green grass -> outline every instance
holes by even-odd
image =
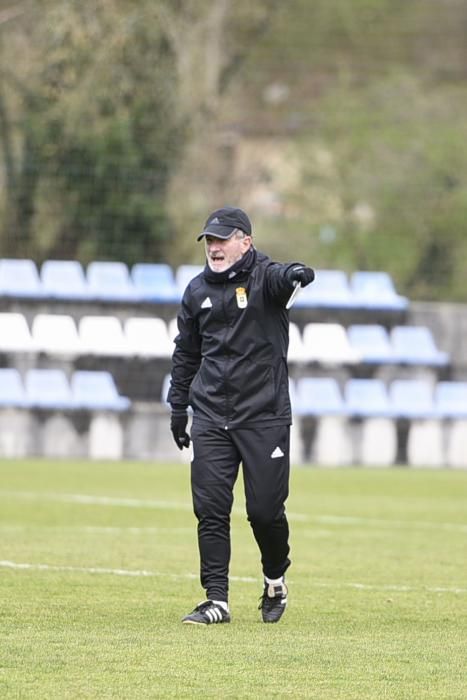
[[[0,698],[275,698],[451,700],[467,698],[466,654],[467,642],[467,472],[419,470],[294,469],[288,506],[293,564],[289,572],[290,606],[279,625],[263,625],[256,606],[262,588],[257,549],[244,515],[241,483],[237,484],[232,529],[231,625],[203,627],[182,625],[179,619],[204,597],[197,580],[198,562],[195,521],[191,511],[188,466],[160,464],[24,461],[0,463]],[[12,568],[6,563],[27,564],[29,568]]]

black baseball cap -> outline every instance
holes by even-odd
[[[231,237],[235,230],[239,229],[249,236],[253,234],[250,219],[242,209],[228,206],[216,210],[210,214],[204,226],[204,230],[197,238],[198,242],[205,236],[209,235],[226,240]]]

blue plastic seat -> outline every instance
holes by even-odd
[[[348,308],[353,307],[354,303],[350,288],[347,274],[342,270],[323,269],[315,271],[315,278],[314,282],[303,289],[297,297],[294,306],[301,307]]]
[[[447,365],[449,361],[449,357],[447,353],[439,351],[436,346],[431,332],[428,328],[421,326],[395,326],[391,331],[390,335],[395,361],[400,363],[414,365],[443,366]]]
[[[455,381],[439,381],[435,388],[435,407],[440,416],[447,418],[454,418],[467,419],[467,382]]]
[[[71,381],[71,385],[72,393],[76,408],[90,410],[125,411],[130,407],[131,403],[129,399],[119,394],[112,375],[106,371],[95,371],[77,370],[72,374]]]
[[[179,294],[180,298],[182,296],[189,282],[204,269],[204,265],[186,264],[181,264],[177,269],[175,273],[175,279]]]
[[[384,382],[378,379],[351,379],[346,382],[344,389],[344,394],[347,411],[351,415],[358,417],[391,417],[393,414]]]
[[[32,298],[42,298],[44,295],[37,267],[34,261],[29,259],[11,259],[5,258],[0,260],[0,295],[11,297]]]
[[[356,324],[348,327],[347,333],[352,349],[356,351],[362,362],[373,364],[382,364],[394,362],[394,355],[387,330],[382,326],[377,324],[371,325],[360,325]]]
[[[351,275],[350,282],[350,287],[355,306],[357,307],[381,310],[398,311],[405,310],[408,306],[408,299],[400,295],[396,292],[392,278],[387,272],[377,271],[356,271]]]
[[[407,419],[428,418],[436,417],[437,413],[434,402],[432,385],[428,381],[415,379],[399,379],[394,381],[390,384],[389,391],[390,404],[394,416]]]
[[[66,375],[64,371],[59,369],[31,369],[26,372],[25,379],[25,385],[26,395],[30,405],[39,408],[55,410],[68,410],[74,408],[74,404],[69,383]]]
[[[29,402],[26,396],[25,390],[21,376],[18,370],[14,368],[0,368],[0,406],[5,407],[12,407],[23,408],[29,406]]]
[[[140,296],[131,279],[128,268],[125,263],[109,261],[103,262],[95,261],[88,264],[86,273],[90,296],[94,299],[106,302],[134,302],[140,300]]]
[[[51,298],[62,299],[89,299],[90,293],[82,265],[79,261],[71,260],[47,260],[42,264],[41,271],[41,278],[43,290],[45,295]]]
[[[138,263],[132,266],[131,274],[131,278],[136,289],[142,300],[146,301],[163,302],[178,302],[180,298],[179,290],[175,282],[173,271],[170,265],[163,263]]]
[[[346,414],[346,407],[341,394],[337,381],[332,378],[313,378],[306,377],[297,379],[295,399],[297,412],[302,415],[311,415],[315,416],[326,415],[342,415]]]

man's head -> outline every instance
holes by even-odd
[[[248,216],[242,209],[231,207],[224,207],[211,213],[206,222],[203,231],[198,237],[198,242],[204,237],[205,243],[206,255],[209,267],[215,272],[222,272],[226,270],[243,257],[252,245],[251,228],[251,223]]]

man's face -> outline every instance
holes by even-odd
[[[215,272],[222,272],[228,269],[236,262],[241,259],[251,246],[252,240],[250,236],[234,233],[230,238],[225,240],[209,235],[205,236],[205,244],[206,256],[210,269]]]

